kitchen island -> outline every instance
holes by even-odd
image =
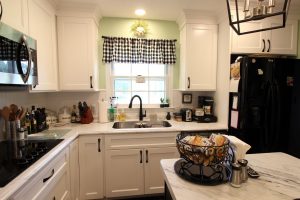
[[[161,160],[161,167],[166,185],[169,193],[173,200],[216,200],[251,200],[255,199],[272,200],[287,200],[300,199],[300,159],[296,158],[284,153],[265,153],[263,154],[250,154],[246,155],[246,158],[249,162],[249,166],[256,170],[261,176],[257,179],[249,178],[247,182],[242,184],[241,188],[234,188],[228,183],[215,186],[210,186],[198,185],[184,180],[177,175],[174,170],[174,164],[178,159],[169,159]]]

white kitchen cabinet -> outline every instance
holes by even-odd
[[[285,28],[277,29],[238,36],[233,30],[232,33],[232,40],[231,53],[259,53],[272,54],[293,55],[297,55],[298,35],[298,20],[288,20]],[[242,26],[243,30],[253,30],[259,28],[263,28],[273,26],[277,26],[282,23],[280,20],[276,20],[272,19],[273,20],[267,20],[263,23],[258,21],[254,22],[250,22]]]
[[[58,41],[59,63],[59,76],[60,90],[73,91],[95,91],[99,89],[98,74],[98,50],[97,46],[98,34],[98,28],[93,18],[69,17],[59,16],[57,19]]]
[[[218,25],[191,24],[185,24],[180,32],[180,49],[181,53],[180,62],[180,90],[201,91],[216,91],[216,78],[217,56],[217,39]]]
[[[1,0],[3,11],[2,17],[1,21],[10,26],[26,34],[28,34],[28,9],[27,0]]]
[[[39,172],[21,188],[13,195],[8,199],[17,200],[30,200],[51,199],[70,200],[70,186],[69,163],[69,151],[67,147],[53,159]]]
[[[178,158],[179,156],[176,146],[175,138],[178,133],[174,132],[175,133],[157,133],[110,135],[105,137],[105,148],[106,152],[105,157],[105,163],[106,197],[119,197],[159,193],[163,193],[164,189],[164,183],[160,168],[160,160],[170,158]]]
[[[144,165],[143,154],[144,154],[142,149],[124,149],[120,150],[110,150],[106,152],[106,197],[115,197],[126,196],[143,195],[144,193]]]
[[[37,40],[37,54],[38,76],[38,80],[39,84],[31,89],[34,91],[54,91],[58,90],[58,75],[57,52],[56,22],[55,10],[51,4],[46,0],[28,0],[29,22],[29,35]]]
[[[80,199],[100,199],[104,197],[103,174],[103,154],[102,150],[103,142],[103,137],[95,135],[97,136],[79,136],[79,157],[80,179]]]
[[[148,148],[144,150],[145,152],[145,166],[144,164],[145,170],[145,194],[163,193],[164,191],[164,182],[162,173],[160,165],[160,160],[162,159],[177,158],[179,157],[178,151],[176,147],[162,147],[160,148]]]
[[[79,148],[78,139],[77,139],[71,143],[69,147],[70,155],[70,180],[71,184],[70,189],[70,195],[72,200],[78,200],[80,196],[79,179]]]

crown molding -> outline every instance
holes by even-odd
[[[100,9],[98,4],[93,4],[75,3],[61,3],[56,5],[56,12],[57,16],[70,17],[80,17],[93,18],[96,24],[99,25],[99,22],[102,17],[101,12],[100,14]]]

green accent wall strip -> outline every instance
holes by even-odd
[[[300,19],[298,22],[298,54],[297,58],[299,58],[300,60]]]
[[[131,31],[131,26],[139,19],[115,18],[111,18],[105,17],[100,20],[99,27],[99,62],[100,70],[99,68],[100,86],[101,90],[106,88],[106,76],[105,78],[106,72],[105,65],[102,61],[102,57],[103,51],[102,49],[103,45],[103,41],[102,36],[119,37],[135,37]],[[144,38],[163,39],[177,39],[176,48],[176,55],[177,59],[173,69],[173,88],[179,88],[179,67],[180,59],[179,61],[180,56],[179,52],[180,46],[180,33],[178,25],[175,21],[151,20],[144,20],[148,25],[148,35]]]

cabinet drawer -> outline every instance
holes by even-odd
[[[176,135],[180,133],[178,132],[167,132],[163,133],[136,133],[138,134],[133,133],[123,134],[113,135],[109,135],[105,136],[105,148],[108,149],[124,149],[141,147],[141,146],[145,147],[150,146],[148,147],[171,146],[175,146],[176,144]]]
[[[64,150],[59,154],[44,167],[33,179],[28,181],[25,186],[15,193],[10,199],[19,200],[25,200],[42,199],[39,197],[43,194],[47,194],[51,191],[53,187],[62,175],[67,172],[68,166],[68,151]]]

